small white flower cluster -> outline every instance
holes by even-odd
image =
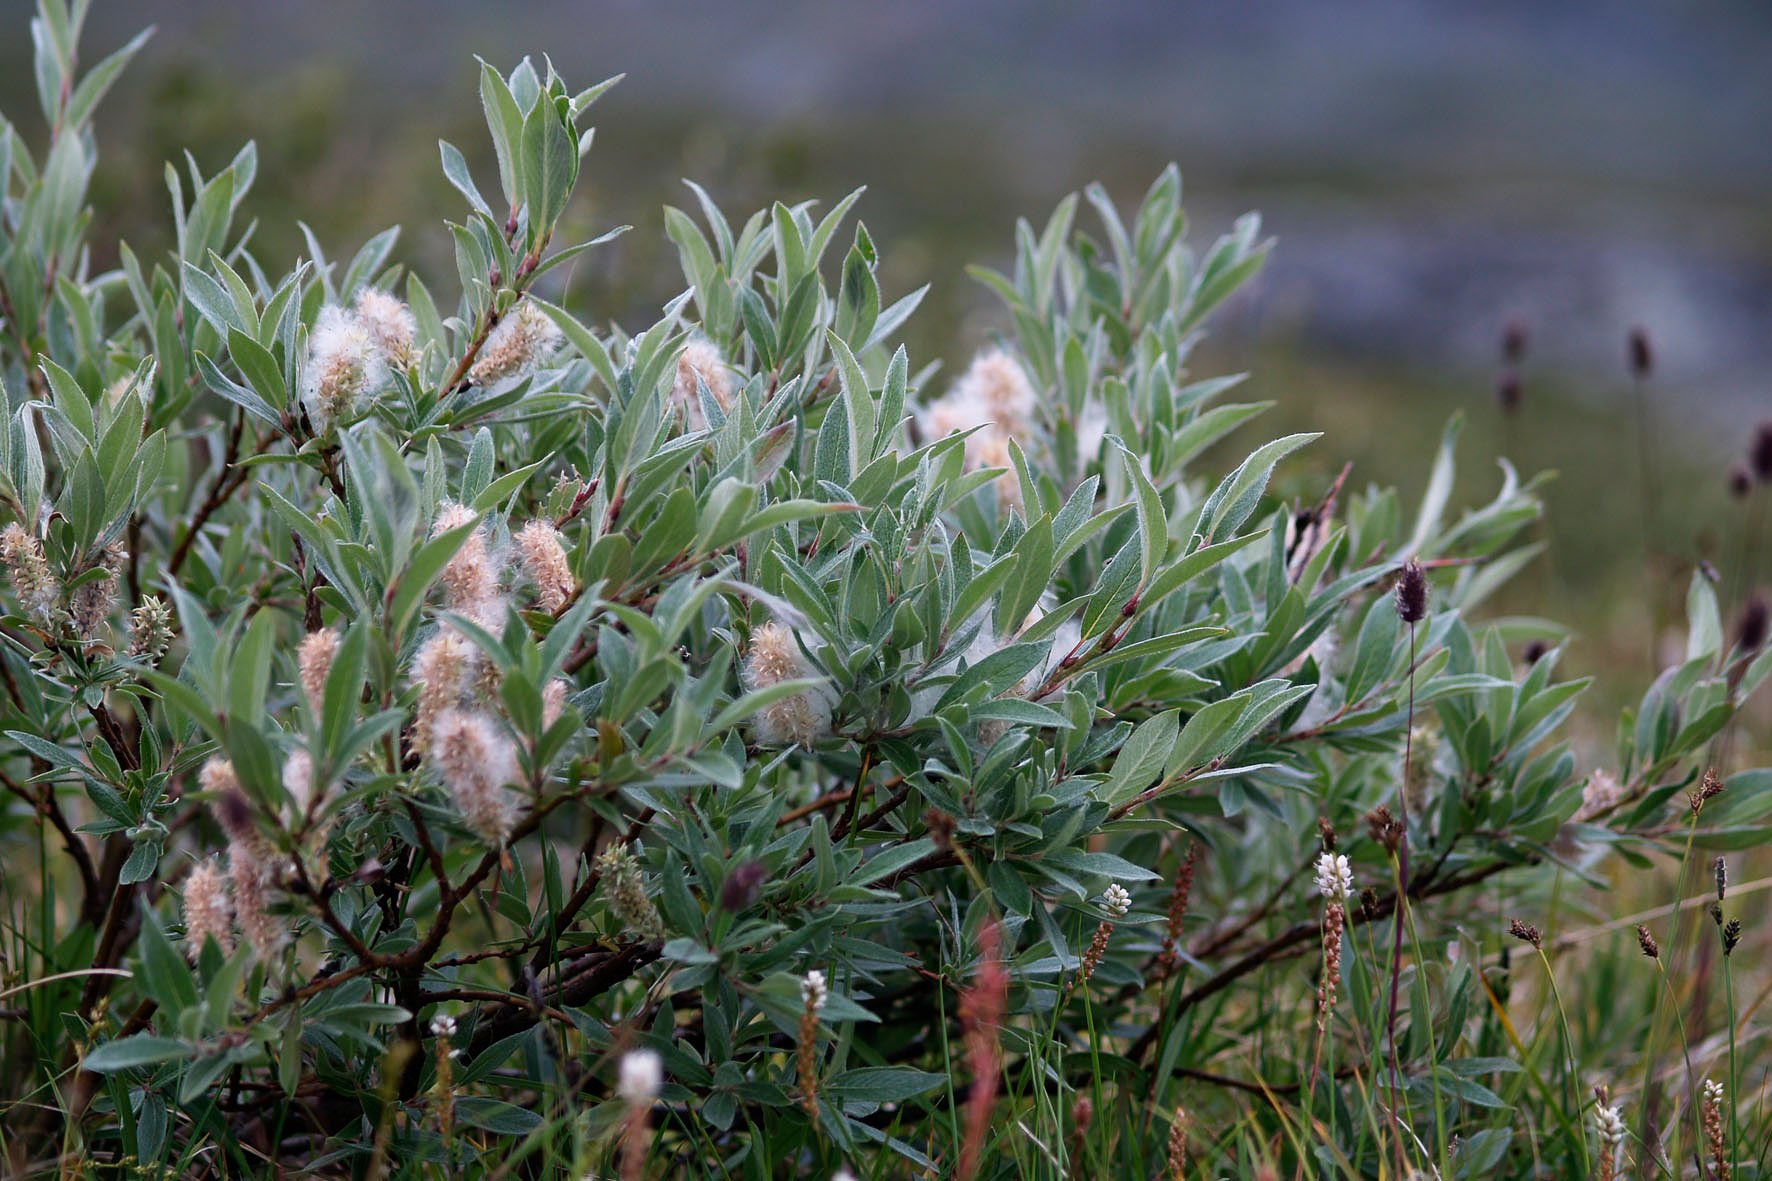
[[[1108,886],[1102,898],[1102,905],[1105,911],[1115,919],[1122,918],[1130,911],[1131,899],[1129,892],[1117,883]]]
[[[453,1016],[439,1012],[431,1021],[429,1028],[433,1036],[443,1038],[453,1038],[457,1031],[457,1022]]]
[[[626,1053],[621,1060],[619,1069],[618,1094],[623,1101],[631,1106],[649,1105],[656,1099],[662,1086],[663,1074],[662,1060],[658,1053],[649,1049],[637,1049]]]
[[[1595,1121],[1602,1144],[1614,1149],[1622,1145],[1627,1134],[1619,1105],[1598,1104],[1595,1109]]]
[[[1707,1078],[1702,1084],[1703,1100],[1708,1103],[1713,1103],[1720,1106],[1723,1101],[1725,1090],[1723,1084]]]
[[[1317,891],[1326,898],[1343,901],[1351,896],[1354,886],[1353,877],[1347,856],[1325,852],[1320,855],[1316,863],[1315,882]]]
[[[801,991],[804,1004],[814,1014],[822,1011],[828,999],[828,986],[825,974],[818,970],[810,970],[803,979]]]

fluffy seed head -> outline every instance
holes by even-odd
[[[308,751],[298,748],[290,752],[285,761],[282,771],[282,784],[292,799],[297,817],[305,814],[313,795],[314,787],[314,767],[312,758]]]
[[[481,525],[474,529],[446,565],[440,579],[444,588],[446,604],[452,610],[471,615],[497,600],[499,592],[499,570],[490,553],[485,525]],[[435,537],[469,524],[477,515],[466,506],[452,503],[440,507],[432,532]]]
[[[285,923],[269,911],[282,873],[282,860],[253,824],[251,807],[242,790],[231,762],[211,757],[200,771],[199,782],[203,790],[216,793],[213,812],[228,838],[229,875],[233,888],[234,907],[240,928],[258,959],[269,965],[288,943],[289,933]]]
[[[322,308],[309,339],[308,353],[303,374],[302,398],[315,434],[323,434],[339,418],[350,413],[362,399],[375,393],[387,380],[387,362],[368,329],[356,314],[335,305]]]
[[[828,731],[830,726],[830,701],[825,693],[817,689],[808,689],[771,703],[756,715],[753,724],[759,742],[767,745],[808,744]],[[754,630],[742,672],[746,688],[756,691],[790,680],[808,678],[816,675],[802,654],[794,633],[782,624],[771,621]]]
[[[990,422],[1006,435],[1025,437],[1030,429],[1037,405],[1036,395],[1021,365],[1002,349],[992,348],[978,353],[948,396],[958,403],[975,405],[983,415],[978,421]]]
[[[518,800],[506,786],[517,781],[518,765],[514,746],[487,714],[453,708],[445,710],[435,719],[431,734],[431,756],[465,823],[490,846],[501,847],[516,823]]]
[[[329,628],[323,628],[307,634],[298,646],[297,656],[299,679],[308,703],[316,718],[323,713],[325,683],[340,642],[337,632]]]
[[[554,320],[526,298],[506,313],[490,335],[469,372],[469,378],[475,385],[486,386],[498,381],[525,375],[550,356],[562,338],[561,330]]]
[[[357,294],[354,306],[356,317],[375,347],[392,363],[403,366],[409,361],[416,330],[416,319],[407,305],[389,293],[378,288],[364,287]]]
[[[1577,823],[1591,820],[1613,809],[1625,798],[1625,787],[1615,776],[1603,770],[1596,770],[1591,773],[1582,789],[1582,802],[1573,818]]]
[[[101,561],[103,575],[80,584],[72,594],[70,604],[71,623],[76,633],[84,639],[91,639],[101,624],[107,620],[116,603],[118,580],[128,555],[120,543],[114,541],[107,546]]]
[[[7,567],[23,613],[45,628],[54,628],[63,615],[61,585],[51,571],[40,539],[29,533],[19,522],[12,522],[0,533],[0,559]]]
[[[656,1099],[662,1086],[663,1076],[662,1060],[657,1053],[649,1049],[638,1049],[625,1053],[619,1067],[618,1096],[629,1105],[648,1105]]]
[[[730,410],[735,400],[734,382],[719,349],[705,337],[696,337],[687,344],[679,358],[675,379],[670,395],[672,404],[682,409],[687,428],[692,431],[706,429],[707,420],[701,404],[700,385],[704,385],[722,410]]]
[[[542,691],[543,715],[543,726],[551,728],[564,714],[570,689],[569,683],[562,679],[556,678],[549,681]]]
[[[539,609],[551,614],[560,610],[576,588],[560,533],[547,521],[537,519],[529,522],[514,538],[525,571],[535,585]]]
[[[184,939],[188,955],[194,961],[199,957],[207,939],[214,938],[224,954],[231,953],[233,946],[233,907],[228,895],[225,877],[213,860],[206,860],[192,869],[185,882],[182,903],[185,932]]]
[[[470,643],[453,629],[444,628],[438,631],[420,647],[413,660],[411,676],[420,689],[413,730],[413,745],[422,755],[431,753],[436,720],[445,711],[461,703],[475,653]]]
[[[1326,852],[1319,855],[1316,863],[1315,882],[1318,893],[1333,900],[1344,901],[1352,894],[1354,881],[1350,865],[1346,856]]]

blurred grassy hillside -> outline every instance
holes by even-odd
[[[697,178],[730,213],[870,186],[858,212],[883,248],[886,295],[934,283],[910,330],[918,355],[958,364],[999,325],[989,295],[963,277],[965,262],[1005,260],[1015,218],[1043,219],[1057,198],[1096,177],[1130,203],[1169,158],[1182,163],[1197,242],[1257,206],[1280,244],[1254,296],[1226,310],[1199,356],[1200,370],[1250,369],[1249,395],[1279,403],[1258,430],[1323,429],[1328,435],[1283,475],[1286,489],[1314,500],[1346,459],[1356,484],[1393,482],[1418,493],[1445,418],[1465,410],[1460,495],[1473,500],[1500,477],[1490,458],[1505,451],[1523,473],[1556,468],[1544,532],[1553,549],[1495,608],[1552,615],[1575,626],[1574,667],[1608,674],[1594,704],[1612,705],[1640,686],[1649,647],[1646,584],[1671,618],[1695,562],[1707,557],[1731,580],[1743,521],[1724,478],[1757,417],[1772,413],[1772,226],[1765,218],[1772,168],[1760,130],[1772,116],[1772,15],[1745,2],[1623,14],[1596,1],[1431,15],[1404,4],[1339,5],[1333,18],[1301,0],[1180,8],[1151,0],[1107,7],[985,0],[914,6],[534,3],[490,6],[443,0],[293,4],[152,1],[97,6],[86,39],[91,61],[150,21],[161,28],[110,98],[93,190],[100,242],[125,237],[145,256],[166,248],[171,228],[161,169],[188,149],[211,171],[254,138],[262,166],[249,206],[262,258],[301,254],[300,218],[335,257],[393,221],[406,226],[397,254],[447,293],[454,270],[444,223],[461,204],[437,167],[437,139],[455,142],[482,177],[492,169],[475,92],[474,53],[502,64],[545,52],[576,84],[630,71],[597,109],[598,136],[572,216],[587,231],[630,222],[636,230],[570,273],[568,301],[590,320],[643,322],[682,285],[658,209],[693,202],[679,178]],[[1657,344],[1652,436],[1665,496],[1654,531],[1661,552],[1648,579],[1624,333],[1639,322]],[[0,101],[28,140],[39,141],[23,0],[0,0]],[[1494,403],[1501,324],[1516,315],[1531,327],[1521,411],[1506,419]]]

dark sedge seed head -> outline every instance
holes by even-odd
[[[1758,425],[1749,455],[1749,464],[1756,478],[1762,481],[1772,481],[1772,419]]]
[[[1648,958],[1659,959],[1659,945],[1646,926],[1639,924],[1637,930],[1639,946],[1643,954]]]
[[[1727,887],[1727,880],[1726,859],[1720,855],[1714,862],[1714,874],[1717,898],[1719,903],[1725,900]]]
[[[1722,934],[1724,954],[1729,955],[1740,941],[1742,927],[1739,919],[1732,919],[1723,926]]]
[[[1501,351],[1504,362],[1510,365],[1517,365],[1523,358],[1528,347],[1530,334],[1528,324],[1522,317],[1514,316],[1508,319],[1504,326],[1501,341]]]
[[[1640,326],[1636,326],[1631,329],[1628,340],[1629,364],[1633,376],[1639,379],[1649,376],[1653,368],[1653,353],[1646,330]]]
[[[1534,925],[1525,923],[1516,917],[1510,923],[1509,933],[1512,937],[1527,943],[1536,948],[1541,947],[1542,941],[1542,932]]]
[[[1754,469],[1746,462],[1737,462],[1731,468],[1729,474],[1729,489],[1731,496],[1737,499],[1743,499],[1751,494],[1755,483]]]
[[[1524,662],[1529,666],[1534,665],[1549,653],[1549,646],[1542,640],[1532,640],[1526,646],[1523,653]]]
[[[1522,388],[1518,373],[1510,368],[1503,371],[1497,382],[1496,395],[1498,405],[1504,413],[1512,414],[1518,409],[1522,398]]]
[[[1764,597],[1756,594],[1750,597],[1743,607],[1737,630],[1737,643],[1744,652],[1755,652],[1765,643],[1772,620],[1772,611]]]
[[[1322,850],[1333,854],[1336,848],[1337,835],[1333,823],[1326,817],[1319,817],[1318,827]]]
[[[1399,615],[1404,622],[1412,624],[1421,621],[1427,613],[1428,585],[1425,574],[1419,562],[1411,559],[1403,568],[1396,589],[1396,604]]]

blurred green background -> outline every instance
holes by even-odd
[[[397,254],[447,296],[454,272],[443,220],[461,211],[437,164],[437,139],[451,139],[484,178],[491,165],[478,105],[474,55],[508,69],[521,55],[548,56],[574,86],[627,72],[594,113],[599,132],[570,217],[587,234],[630,222],[636,230],[571,272],[568,300],[589,319],[643,325],[682,286],[659,206],[694,201],[679,179],[692,176],[738,217],[776,198],[832,200],[867,184],[859,212],[883,249],[885,296],[934,283],[909,332],[916,359],[958,364],[1003,323],[989,296],[962,274],[966,261],[1006,265],[1017,216],[1042,221],[1060,196],[1095,178],[1130,205],[1168,159],[1181,163],[1197,245],[1255,207],[1278,249],[1254,290],[1220,315],[1197,368],[1253,370],[1246,395],[1280,402],[1258,431],[1310,426],[1328,435],[1283,474],[1283,489],[1313,501],[1343,461],[1354,461],[1353,486],[1389,482],[1419,492],[1443,420],[1465,409],[1460,497],[1488,496],[1504,450],[1523,472],[1557,468],[1545,528],[1553,554],[1527,571],[1497,610],[1550,614],[1577,627],[1571,665],[1606,674],[1596,706],[1640,693],[1652,640],[1646,594],[1672,619],[1694,563],[1709,557],[1731,591],[1765,577],[1764,543],[1746,543],[1750,505],[1729,500],[1726,476],[1759,418],[1772,416],[1772,148],[1772,8],[1753,0],[1624,6],[1586,0],[1458,5],[1251,0],[1235,5],[982,0],[889,4],[812,0],[753,5],[663,2],[485,4],[454,0],[270,3],[259,0],[99,0],[84,40],[88,64],[149,23],[159,29],[102,111],[95,241],[127,237],[145,257],[168,246],[171,221],[160,169],[187,147],[213,172],[249,137],[259,143],[255,251],[281,268],[301,252],[299,217],[335,258],[392,221],[406,226]],[[38,143],[24,0],[0,0],[0,105]],[[1657,363],[1645,392],[1663,499],[1645,527],[1626,333],[1646,329]],[[1505,417],[1495,401],[1503,326],[1513,318],[1529,330],[1520,411]]]

